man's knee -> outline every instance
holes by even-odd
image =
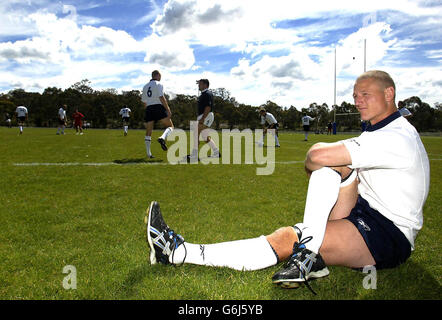
[[[268,241],[279,258],[281,262],[286,259],[291,255],[294,243],[299,240],[296,233],[294,228],[290,226],[284,227],[278,229],[271,234],[266,237],[267,241]]]

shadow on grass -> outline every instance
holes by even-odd
[[[360,297],[362,299],[397,299],[401,300],[405,299],[410,300],[440,300],[442,297],[442,292],[440,283],[435,277],[436,275],[432,274],[421,265],[413,261],[409,261],[398,268],[382,270],[378,271],[377,288],[365,291],[367,292]]]
[[[150,163],[159,163],[163,161],[162,159],[154,159],[138,158],[132,159],[131,158],[127,159],[115,160],[113,162],[117,164],[123,164],[121,165],[131,164]]]
[[[413,261],[409,261],[397,268],[380,270],[376,270],[376,287],[372,286],[372,278],[367,278],[374,273],[365,273],[342,267],[330,267],[330,275],[325,278],[312,281],[310,284],[317,294],[316,296],[310,293],[307,287],[303,286],[298,289],[283,289],[274,287],[271,294],[272,299],[306,299],[349,300],[440,300],[442,297],[442,293],[440,284],[433,274],[428,271],[421,265]],[[368,280],[364,288],[364,280],[366,277]]]
[[[442,296],[441,287],[437,278],[422,266],[412,261],[409,261],[396,269],[377,270],[376,289],[365,289],[363,285],[364,278],[370,275],[342,267],[331,267],[329,277],[310,282],[317,295],[315,296],[304,286],[298,289],[283,289],[270,283],[271,271],[269,277],[263,276],[267,272],[250,272],[238,273],[226,268],[214,268],[207,269],[199,266],[182,268],[170,266],[150,266],[147,262],[131,270],[127,275],[117,295],[119,299],[124,299],[138,297],[142,288],[146,286],[153,290],[157,290],[159,300],[172,296],[191,300],[205,298],[210,299],[214,297],[227,297],[231,299],[244,299],[299,300],[436,300],[440,300]],[[202,290],[195,287],[203,284],[198,281],[203,281],[204,285],[218,292]],[[227,281],[236,292],[231,293],[224,285]],[[256,287],[256,283],[262,281],[262,285]]]

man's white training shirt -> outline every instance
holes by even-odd
[[[316,119],[309,116],[305,116],[303,117],[302,118],[302,125],[310,125],[310,121],[314,121],[312,120]]]
[[[131,109],[126,107],[127,108],[122,108],[119,113],[122,117],[122,118],[129,117],[130,117]]]
[[[369,127],[358,137],[341,141],[350,153],[352,164],[348,167],[357,169],[359,181],[358,190],[360,196],[366,200],[372,208],[376,210],[394,223],[405,235],[414,250],[414,242],[418,232],[423,226],[423,206],[426,200],[429,190],[430,173],[428,156],[419,135],[416,130],[398,111],[374,125]]]
[[[275,118],[271,113],[268,112],[267,111],[265,116],[261,116],[261,123],[263,126],[266,122],[270,125],[278,123],[277,122],[277,120]]]
[[[65,120],[66,118],[66,112],[61,106],[58,112],[59,118],[61,120]]]
[[[23,106],[18,106],[16,109],[17,117],[25,117],[28,112],[27,108]]]
[[[162,104],[159,98],[160,97],[164,95],[163,90],[163,86],[158,82],[160,81],[154,80],[153,79],[143,87],[142,98],[142,102],[146,103],[147,106],[153,105]]]

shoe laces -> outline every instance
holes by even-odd
[[[315,295],[317,295],[315,291],[312,288],[309,283],[309,281],[305,276],[305,272],[303,268],[301,268],[299,262],[297,258],[302,249],[306,249],[305,244],[310,241],[311,241],[313,237],[311,236],[310,236],[305,238],[298,242],[295,242],[293,248],[292,256],[289,261],[287,265],[295,265],[304,280],[304,282],[308,289]]]
[[[180,266],[183,265],[187,256],[187,249],[185,245],[184,240],[182,236],[176,233],[171,229],[168,229],[167,232],[169,236],[173,242],[172,259],[172,263],[175,267],[177,264],[173,263],[174,259],[175,251],[180,245],[183,245],[185,252],[185,254],[183,260],[181,264],[179,264]]]

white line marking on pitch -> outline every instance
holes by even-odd
[[[114,165],[118,166],[131,165],[177,165],[166,162],[139,162],[117,163],[113,162],[93,163],[72,162],[64,163],[45,163],[34,162],[30,163],[13,163],[12,166],[110,166]],[[304,163],[304,161],[277,161],[275,162],[270,162],[268,163],[283,164],[291,164]],[[254,165],[252,164],[258,165],[262,165],[267,163],[260,164],[258,163],[242,163],[240,164]]]
[[[25,167],[30,166],[98,166],[111,166],[116,165],[114,166],[137,165],[173,165],[186,164],[184,163],[173,164],[166,162],[132,162],[124,163],[106,162],[98,163],[84,162],[86,163],[78,162],[56,163],[45,163],[33,162],[31,163],[13,163],[12,166],[21,166]],[[293,164],[304,163],[304,161],[277,161],[275,162],[268,162],[268,163],[283,164]],[[263,164],[253,162],[255,163],[241,163],[239,164],[252,165],[263,165],[267,163],[261,163]],[[442,159],[440,158],[438,159],[428,159],[431,161],[441,161]]]

